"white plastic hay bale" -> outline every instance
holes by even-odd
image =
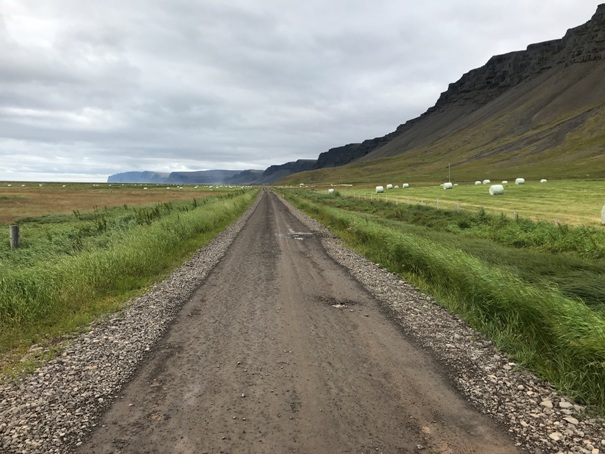
[[[399,189],[399,187],[400,186],[396,185],[395,184],[394,189]]]
[[[328,194],[334,194],[334,192],[335,192],[333,188],[329,188],[328,190]]]
[[[393,189],[393,185],[391,184],[387,184],[386,187],[386,189]]]
[[[480,185],[483,183],[481,181],[477,180],[476,182],[475,180],[475,185]]]
[[[442,185],[444,190],[451,189],[453,188],[453,184],[450,182],[445,182],[447,183],[443,183],[443,185]]]
[[[487,184],[491,184],[491,181],[488,179],[484,179],[486,180],[483,180],[482,184],[487,185]]]
[[[546,183],[547,181],[547,179],[542,179],[541,178],[540,183]]]
[[[503,185],[499,184],[501,185],[496,184],[498,185],[491,185],[489,189],[489,194],[492,195],[503,195],[504,193],[504,189]]]
[[[503,186],[504,184],[508,184],[508,181],[507,180],[503,180],[502,182]]]
[[[375,190],[377,194],[378,193],[383,193],[384,191],[384,187],[382,186],[376,186]]]
[[[407,183],[403,183],[402,188],[409,188],[409,184]]]
[[[516,178],[515,183],[517,185],[525,184],[525,179],[523,178]]]

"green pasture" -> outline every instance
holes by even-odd
[[[400,181],[390,182],[400,188],[386,190],[387,182],[376,184],[384,186],[386,192],[376,195],[375,186],[369,187],[334,186],[337,191],[346,196],[408,204],[425,204],[434,207],[467,210],[474,210],[482,208],[491,213],[503,213],[513,218],[515,211],[518,216],[530,219],[576,225],[601,225],[601,211],[605,203],[605,180],[554,180],[544,183],[530,180],[522,185],[516,185],[513,180],[504,185],[504,194],[495,196],[489,194],[489,185],[476,185],[472,182],[462,182],[450,189],[444,190],[437,181],[433,184],[421,183],[411,183],[409,188],[402,189],[405,178]],[[501,184],[501,181],[492,181],[492,184]]]

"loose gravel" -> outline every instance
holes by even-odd
[[[245,214],[172,275],[129,304],[127,308],[93,325],[89,331],[67,341],[60,356],[47,362],[33,373],[0,386],[0,453],[71,453],[95,426],[103,410],[120,397],[120,390],[168,327],[175,315],[222,257],[256,207],[256,202]],[[590,416],[590,411],[558,393],[549,385],[510,361],[488,340],[470,328],[460,319],[446,311],[433,300],[393,274],[349,250],[328,230],[311,218],[293,209],[297,216],[311,231],[320,236],[327,252],[342,265],[383,304],[385,310],[411,338],[432,352],[448,368],[453,384],[479,409],[507,427],[520,446],[532,453],[605,453],[605,421]]]

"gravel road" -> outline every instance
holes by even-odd
[[[371,452],[498,453],[605,452],[604,422],[590,417],[588,412],[506,359],[493,345],[405,282],[343,247],[326,229],[284,203],[274,194],[264,189],[261,198],[242,218],[183,267],[118,314],[96,325],[87,333],[66,342],[64,354],[23,379],[0,386],[0,452],[46,453],[51,452],[111,453],[298,452],[304,453]]]

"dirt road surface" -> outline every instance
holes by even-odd
[[[325,253],[318,238],[306,230],[274,193],[264,191],[260,203],[229,251],[181,311],[168,332],[100,422],[88,441],[78,449],[82,453],[453,453],[517,453],[514,442],[487,417],[477,412],[452,388],[444,372],[431,356],[414,345],[381,310],[378,302]]]

